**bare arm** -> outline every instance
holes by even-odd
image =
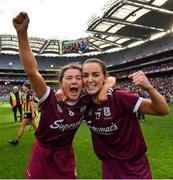
[[[101,104],[106,102],[107,100],[107,92],[109,88],[111,88],[115,87],[116,83],[116,78],[112,76],[111,76],[107,77],[107,78],[104,85],[103,86],[101,90],[97,96],[95,100],[97,104]]]
[[[139,108],[139,112],[142,112],[147,114],[156,115],[164,115],[168,114],[169,110],[167,103],[164,97],[158,92],[154,88],[149,82],[148,79],[142,71],[137,71],[139,72],[134,73],[129,76],[129,78],[131,78],[134,84],[139,86],[148,93],[151,99],[152,100],[146,99],[144,99],[141,104]]]
[[[13,19],[13,24],[16,30],[17,34],[19,47],[20,57],[21,62],[24,68],[24,70],[27,75],[28,79],[29,79],[33,89],[39,99],[44,95],[47,89],[47,88],[46,84],[41,75],[38,71],[37,63],[31,48],[29,42],[27,32],[28,27],[29,23],[29,18],[26,12],[21,12],[14,18]]]

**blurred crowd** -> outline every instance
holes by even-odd
[[[160,93],[166,98],[167,102],[173,103],[173,76],[171,77],[158,77],[148,78],[150,82],[156,90]],[[135,86],[131,81],[127,81],[127,80],[125,81],[117,81],[117,86],[123,89],[126,89],[132,92],[134,92],[138,93],[140,91],[139,87]],[[145,94],[145,97],[147,97],[147,94]]]
[[[69,45],[63,47],[63,53],[80,53],[87,52],[89,49],[88,43],[84,40],[81,41],[76,43],[67,44]]]
[[[142,67],[141,70],[146,74],[156,73],[161,72],[167,72],[173,70],[173,62],[167,62],[169,63],[165,63],[156,65],[157,64],[146,66],[148,67]],[[131,73],[136,72],[140,68],[138,64],[135,70],[135,67],[134,70],[128,70],[119,72],[115,72],[115,75],[117,78],[121,78],[126,77]]]
[[[155,77],[149,78],[151,84],[163,95],[164,95],[167,100],[167,102],[173,103],[173,76],[169,77]],[[127,89],[131,91],[132,92],[136,92],[138,93],[140,91],[138,87],[137,87],[129,80],[118,80],[117,78],[117,87],[119,87],[123,89]],[[12,89],[13,86],[15,86],[11,84],[8,84],[4,85],[0,85],[0,98],[8,99],[9,98],[9,94]],[[58,89],[57,84],[49,84],[50,87],[56,90]],[[20,85],[18,84],[20,90],[22,90],[22,85]],[[146,94],[145,96],[147,96]]]

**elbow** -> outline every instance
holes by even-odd
[[[165,115],[169,114],[170,110],[168,104],[166,102],[165,112],[164,110],[164,115]]]
[[[157,107],[159,106],[155,107],[151,107],[152,110],[154,115],[159,116],[164,116],[168,114],[169,114],[169,108],[167,104],[166,104],[162,106]]]
[[[167,109],[164,113],[163,115],[165,115],[169,114],[170,111],[168,107]]]
[[[161,116],[164,116],[169,114],[169,107],[168,107],[164,109],[161,109],[163,110],[159,112],[160,117]]]

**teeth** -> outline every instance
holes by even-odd
[[[91,89],[95,88],[96,85],[95,84],[91,84],[86,86],[88,87],[87,88]]]
[[[95,87],[97,85],[93,84],[89,84],[86,86],[91,87]]]

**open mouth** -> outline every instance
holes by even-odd
[[[72,87],[71,89],[70,87],[70,91],[73,95],[74,94],[78,93],[78,88],[76,87]]]

